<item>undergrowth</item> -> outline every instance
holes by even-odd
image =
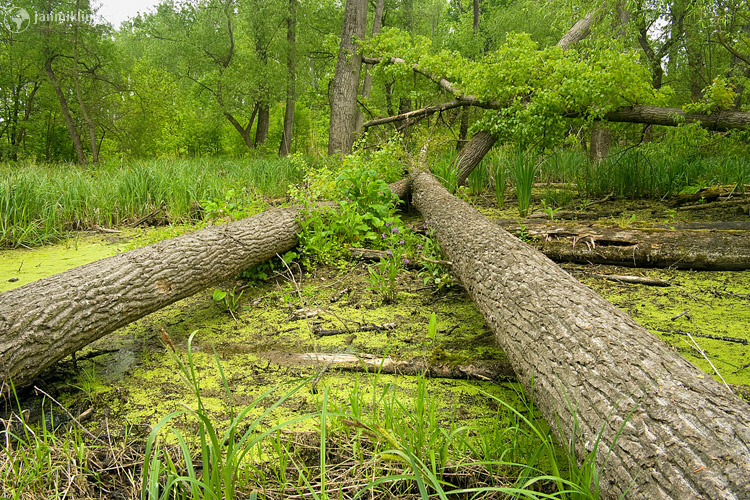
[[[193,363],[191,344],[196,332],[190,336],[185,354],[170,353],[194,398],[194,404],[162,418],[147,438],[141,498],[151,500],[171,498],[285,498],[304,495],[315,499],[377,497],[420,498],[596,498],[590,487],[596,476],[589,471],[582,473],[573,457],[568,457],[555,445],[547,428],[536,419],[533,404],[526,399],[522,412],[500,400],[497,420],[478,425],[463,425],[440,417],[435,402],[429,395],[425,378],[420,376],[413,401],[405,401],[379,382],[378,372],[359,379],[347,394],[336,394],[327,387],[319,395],[317,411],[270,425],[274,411],[315,378],[301,380],[287,387],[271,388],[243,409],[236,408],[218,356],[214,353],[216,367],[230,405],[229,424],[221,431],[202,404],[200,382]],[[371,398],[364,397],[359,384],[372,384]],[[302,436],[309,447],[294,446]],[[266,409],[249,417],[258,406]]]
[[[70,230],[110,227],[133,222],[150,214],[169,222],[190,222],[201,218],[204,207],[215,212],[232,211],[232,205],[257,205],[261,197],[277,197],[285,195],[288,185],[301,179],[303,160],[297,156],[283,159],[228,160],[221,159],[177,160],[152,160],[121,164],[112,162],[90,167],[67,165],[0,165],[0,246],[34,246],[54,241]]]

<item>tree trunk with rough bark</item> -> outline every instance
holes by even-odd
[[[589,161],[590,165],[595,166],[601,163],[609,156],[609,152],[611,145],[611,131],[606,125],[598,123],[594,123],[591,128],[589,146]]]
[[[456,186],[461,186],[465,184],[470,174],[492,148],[497,141],[497,135],[488,131],[479,131],[473,136],[457,156],[455,162],[458,174]]]
[[[602,498],[654,499],[750,499],[750,406],[675,352],[624,313],[567,274],[543,255],[514,237],[447,192],[433,176],[415,171],[412,175],[414,204],[425,217],[458,275],[506,353],[516,373],[561,443],[573,446],[579,461],[592,452],[596,455]]]
[[[0,294],[0,394],[7,390],[11,379],[17,389],[26,386],[53,364],[103,336],[148,314],[198,292],[215,283],[232,278],[242,271],[288,250],[297,244],[300,230],[298,206],[271,210],[227,225],[215,226],[117,255],[52,276]],[[409,192],[409,179],[404,179],[388,186],[393,194],[405,200]]]
[[[685,113],[681,108],[667,108],[651,106],[633,106],[610,112],[604,115],[603,120],[614,122],[638,123],[654,125],[677,126],[683,123],[689,124],[699,122],[702,127],[708,130],[720,131],[743,130],[750,128],[750,113],[733,111],[717,111],[710,114]]]
[[[268,136],[270,121],[270,109],[268,103],[260,103],[258,110],[258,117],[255,140],[255,147],[262,146],[265,142]]]
[[[16,387],[28,386],[38,375],[64,357],[115,330],[165,306],[196,293],[212,284],[234,277],[241,271],[288,250],[297,244],[300,227],[297,221],[298,208],[282,208],[262,213],[228,225],[215,226],[111,257],[58,274],[0,294],[0,364],[1,382],[5,384],[12,380]]]
[[[344,19],[341,41],[333,83],[331,99],[331,109],[328,150],[329,155],[350,153],[354,144],[358,113],[357,100],[361,62],[361,58],[356,43],[356,39],[364,40],[366,25],[367,4],[366,0],[347,0],[345,8]]]

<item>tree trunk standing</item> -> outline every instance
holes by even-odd
[[[371,36],[374,36],[380,33],[382,26],[382,20],[384,13],[385,0],[377,0],[375,10]],[[372,86],[372,77],[366,66],[361,95],[363,101],[367,101],[370,97]],[[356,134],[358,135],[362,132],[364,121],[364,113],[358,109],[357,123],[356,128]]]
[[[331,102],[331,115],[330,119],[328,151],[329,155],[350,153],[354,144],[358,113],[357,98],[361,65],[361,58],[356,43],[356,39],[364,39],[366,26],[367,6],[367,0],[347,0],[345,9],[341,40],[333,83]]]
[[[473,22],[472,27],[475,34],[479,31],[480,10],[480,0],[473,0]]]
[[[729,499],[750,498],[750,406],[668,347],[624,313],[567,274],[543,255],[497,227],[467,204],[450,195],[433,176],[422,172],[412,173],[414,204],[427,220],[450,262],[506,353],[516,373],[562,444],[573,443],[579,461],[595,450],[598,441],[597,461],[602,498],[654,499]]]
[[[97,164],[99,157],[99,144],[96,139],[96,126],[89,114],[84,100],[80,83],[80,72],[78,50],[79,46],[78,31],[78,23],[74,22],[73,53],[73,74],[74,90],[81,115],[88,131],[89,140],[91,151],[93,164]]]
[[[608,157],[612,142],[612,136],[610,128],[607,123],[595,123],[591,126],[589,146],[589,163],[592,167],[596,167]],[[614,28],[621,38],[625,38],[627,34],[626,28],[630,20],[630,15],[623,2],[619,1],[615,7],[617,16]]]
[[[703,96],[703,89],[705,85],[705,78],[703,74],[703,68],[704,64],[703,60],[703,56],[699,49],[693,47],[692,48],[688,42],[687,48],[688,66],[690,70],[690,88],[691,98],[693,102],[698,102],[702,100]]]
[[[455,162],[458,175],[456,183],[457,187],[464,185],[473,169],[478,165],[494,145],[497,141],[497,135],[487,131],[478,131],[470,140],[457,156]]]
[[[288,250],[297,244],[300,227],[297,221],[299,210],[293,207],[273,210],[227,225],[215,226],[111,257],[52,276],[0,294],[0,358],[1,382],[7,384],[11,379],[17,388],[28,385],[42,372],[64,357],[115,330],[167,305],[194,294],[212,284],[235,276],[243,270]]]
[[[69,135],[73,143],[77,156],[77,164],[84,165],[88,162],[83,149],[81,139],[76,128],[66,99],[58,79],[52,67],[52,57],[46,59],[44,64],[45,72],[58,98],[62,113],[64,117]]]
[[[29,122],[33,106],[34,97],[41,86],[41,82],[35,80],[32,91],[26,98],[26,103],[24,111],[23,120],[17,124],[17,128],[15,138],[15,142],[13,151],[14,161],[17,161],[17,153],[23,141],[26,131],[26,127]]]
[[[286,101],[282,137],[279,152],[279,156],[287,156],[291,151],[291,147],[293,135],[294,114],[296,101],[296,70],[295,66],[296,58],[296,6],[297,0],[289,0],[287,23],[287,42],[288,46],[287,59],[287,69],[288,73]]]
[[[591,128],[589,146],[589,161],[590,165],[595,166],[599,164],[608,157],[611,144],[611,133],[609,128],[605,125],[594,123]]]
[[[254,146],[251,135],[251,130],[254,123],[259,107],[258,103],[253,107],[253,111],[247,125],[244,128],[233,115],[226,111],[224,111],[224,115],[241,136],[248,149],[253,149]]]
[[[254,143],[255,147],[262,146],[265,142],[268,136],[270,120],[270,109],[268,103],[260,103],[259,105],[258,118],[256,130],[255,142]]]

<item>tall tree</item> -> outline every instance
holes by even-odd
[[[289,8],[287,21],[287,92],[282,137],[279,152],[280,157],[290,154],[293,134],[294,115],[296,99],[296,71],[295,67],[296,61],[296,8],[297,0],[289,0]]]
[[[358,112],[357,101],[361,63],[362,59],[357,46],[357,40],[363,40],[365,35],[367,12],[367,0],[347,0],[345,8],[341,39],[331,93],[331,112],[329,130],[328,155],[333,155],[339,153],[350,153],[354,144]]]

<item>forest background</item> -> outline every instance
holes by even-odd
[[[0,31],[0,160],[15,162],[74,162],[85,164],[140,158],[222,156],[240,157],[297,152],[310,157],[323,157],[328,141],[333,81],[346,5],[338,1],[254,0],[164,2],[115,29],[106,23],[60,21],[55,13],[82,13],[77,19],[95,19],[96,6],[86,1],[27,1],[22,5],[2,2],[6,24]],[[744,1],[705,1],[553,2],[478,0],[465,5],[459,0],[383,0],[369,4],[365,39],[380,31],[382,35],[364,45],[370,56],[394,55],[424,65],[482,100],[508,103],[504,111],[460,107],[431,115],[418,127],[397,122],[371,129],[369,142],[381,141],[397,131],[406,136],[406,147],[420,148],[427,140],[451,148],[463,145],[473,131],[490,127],[504,139],[544,148],[595,146],[602,134],[595,120],[623,105],[652,104],[708,114],[724,110],[747,111],[750,68],[750,9]],[[446,90],[406,68],[382,64],[361,71],[357,131],[370,119],[402,113],[447,101]],[[710,134],[689,125],[672,131],[635,124],[609,125],[604,140],[623,147],[665,141],[665,151],[690,148],[693,154],[741,154],[746,150],[747,132]],[[553,46],[586,13],[593,17],[593,34],[577,45],[573,56],[565,56]],[[22,8],[31,15],[27,25],[11,23],[12,13]],[[286,126],[291,141],[281,140]]]

